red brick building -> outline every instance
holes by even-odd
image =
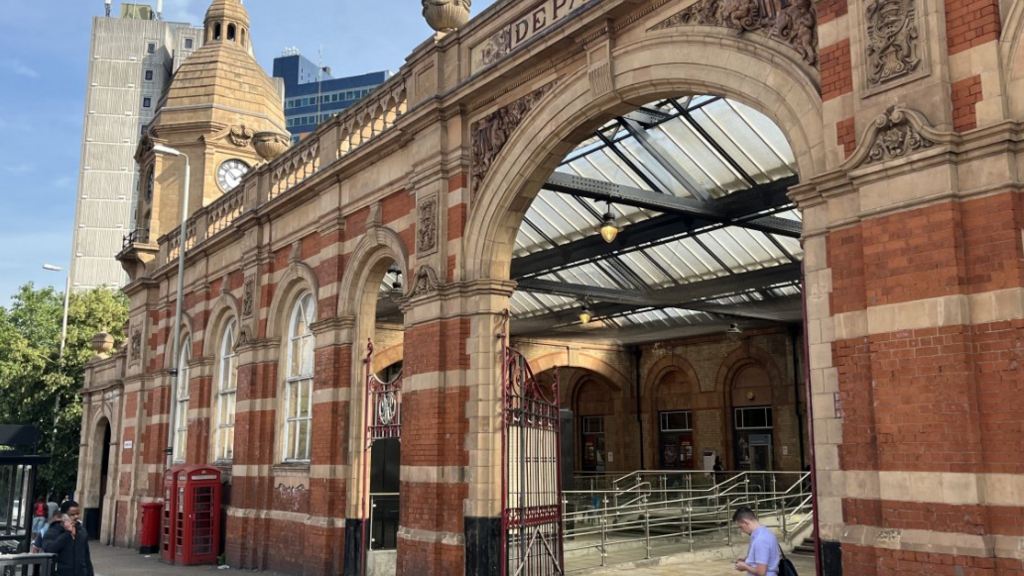
[[[137,546],[139,504],[160,499],[168,446],[174,461],[218,465],[227,481],[225,554],[230,565],[314,575],[358,572],[371,464],[366,444],[366,342],[376,342],[371,374],[402,366],[402,421],[396,540],[396,574],[497,574],[503,507],[501,334],[508,334],[546,383],[559,374],[559,406],[574,412],[573,469],[611,472],[666,466],[665,442],[723,456],[728,468],[753,466],[740,442],[750,428],[769,438],[764,458],[773,469],[796,470],[813,463],[822,574],[1021,574],[1024,545],[1024,412],[1020,402],[1024,343],[1024,225],[1021,171],[1024,111],[1024,3],[992,0],[845,0],[731,3],[718,0],[502,0],[467,23],[430,21],[446,30],[417,47],[395,77],[288,149],[280,97],[250,54],[248,14],[237,0],[215,0],[207,15],[207,44],[181,67],[139,149],[141,230],[129,237],[119,257],[131,276],[129,341],[113,356],[87,365],[79,492],[84,507],[101,516],[101,539],[118,545]],[[177,292],[181,195],[188,179],[183,296]],[[607,208],[620,235],[609,243],[596,234]],[[766,414],[755,427],[741,425],[750,409]]]

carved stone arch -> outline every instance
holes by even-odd
[[[241,319],[241,305],[237,298],[227,292],[222,292],[211,306],[206,328],[204,332],[203,349],[203,355],[209,357],[216,357],[219,352],[223,329],[231,319],[235,319],[240,325]]]
[[[556,368],[579,368],[599,375],[606,381],[612,391],[617,394],[631,387],[631,383],[628,377],[603,360],[587,354],[579,353],[575,354],[576,362],[571,362],[568,354],[564,351],[560,351],[529,359],[529,363],[535,375]],[[562,395],[566,394],[570,387],[569,383],[563,383]]]
[[[313,295],[315,302],[319,302],[319,289],[317,277],[313,269],[304,263],[295,261],[291,263],[277,283],[272,303],[269,312],[266,337],[271,338],[281,338],[288,325],[290,318],[291,307],[301,293],[308,291]],[[319,305],[317,309],[319,315]]]
[[[479,239],[466,245],[465,279],[507,278],[516,232],[525,212],[546,178],[576,143],[581,142],[604,122],[657,99],[692,94],[713,94],[732,98],[762,112],[780,128],[792,147],[802,182],[826,171],[824,136],[819,81],[814,70],[795,59],[789,46],[725,30],[705,28],[694,30],[671,29],[649,33],[641,40],[617,47],[613,53],[613,92],[594,99],[585,67],[558,80],[558,84],[533,107],[497,155],[474,195],[464,237]]]
[[[190,314],[183,312],[181,328],[179,337],[182,344],[188,339],[192,339],[193,348],[192,353],[194,349],[195,342],[193,337],[196,333],[193,320]],[[171,332],[165,346],[164,360],[166,369],[171,369],[174,365],[173,351],[174,343],[171,339],[173,336],[173,325],[172,323]]]
[[[381,351],[375,351],[371,368],[372,373],[378,373],[388,367],[396,363],[404,360],[404,344],[397,344]]]
[[[716,391],[728,394],[731,390],[732,383],[738,373],[749,366],[753,365],[762,368],[769,376],[773,389],[782,384],[785,379],[782,371],[773,357],[761,348],[745,342],[731,352],[722,362],[716,377]]]
[[[375,226],[368,229],[351,254],[340,288],[338,298],[338,316],[356,316],[358,312],[358,301],[376,263],[388,259],[395,262],[400,269],[407,288],[411,283],[408,268],[408,251],[401,237],[394,231],[384,226]]]
[[[576,413],[580,396],[586,385],[595,382],[599,383],[606,388],[608,394],[614,399],[616,394],[621,391],[616,389],[616,385],[602,374],[593,371],[579,370],[577,375],[562,384],[566,392],[560,398],[560,404],[564,407],[568,407]]]
[[[649,405],[652,413],[656,412],[656,406],[658,391],[668,375],[675,372],[681,373],[691,388],[693,393],[698,395],[701,391],[700,380],[691,363],[682,356],[671,354],[658,359],[646,372],[642,385],[642,401]]]

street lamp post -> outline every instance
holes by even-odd
[[[190,163],[187,155],[173,148],[159,144],[155,144],[153,150],[157,153],[175,157],[182,156],[185,161],[185,167],[181,211],[181,217],[179,237],[178,270],[176,300],[176,308],[173,335],[173,345],[172,368],[169,374],[175,384],[172,386],[173,392],[170,396],[169,422],[168,433],[168,445],[165,451],[168,469],[173,465],[174,451],[174,444],[176,432],[177,386],[177,382],[180,366],[180,332],[183,310],[183,290],[186,237],[190,175]]]
[[[61,337],[58,360],[62,359],[65,350],[68,319],[69,301],[70,289],[71,285],[70,272],[67,273],[63,307],[63,313]],[[59,272],[63,271],[62,267],[44,263],[43,267],[45,270]]]

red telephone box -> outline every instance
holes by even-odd
[[[166,470],[164,476],[164,490],[163,494],[164,504],[161,521],[160,538],[160,554],[162,560],[174,564],[179,544],[176,540],[177,527],[179,518],[178,493],[177,481],[179,472],[184,469],[185,465],[177,465]]]
[[[176,563],[183,565],[215,564],[219,553],[219,539],[221,496],[221,474],[218,469],[203,465],[195,465],[183,468],[178,472],[177,483],[177,507],[180,512],[176,528],[176,536],[177,548]]]

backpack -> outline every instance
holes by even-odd
[[[47,513],[47,508],[45,503],[37,502],[35,510],[35,516],[40,517],[46,517]]]

